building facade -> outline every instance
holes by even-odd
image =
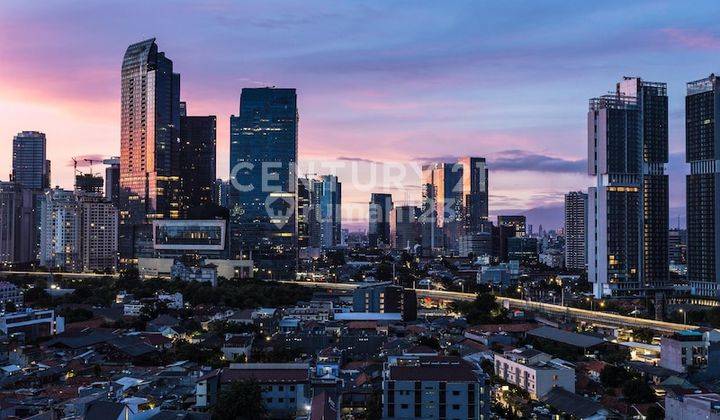
[[[85,194],[78,197],[81,213],[81,254],[83,271],[94,271],[113,272],[117,269],[118,255],[118,240],[119,212],[114,205],[99,194],[93,195]]]
[[[178,175],[178,161],[180,110],[180,75],[173,72],[173,62],[158,50],[158,46],[153,38],[129,46],[124,55],[121,73],[121,142],[119,186],[121,219],[120,236],[122,262],[132,262],[149,250],[151,230],[147,220],[167,218],[178,218],[180,214],[179,199],[180,179]]]
[[[376,247],[391,246],[391,227],[391,214],[393,207],[392,195],[383,193],[372,193],[369,204],[369,215],[368,238],[369,246]]]
[[[180,199],[181,215],[185,219],[190,213],[192,208],[202,208],[216,202],[214,197],[216,174],[216,116],[180,116],[179,173],[181,184],[181,195]]]
[[[25,188],[14,182],[0,182],[0,263],[28,263],[34,261],[36,257],[34,244],[35,228],[34,195],[32,190]]]
[[[242,90],[239,116],[231,116],[230,173],[231,188],[229,201],[231,222],[231,244],[234,257],[252,254],[260,278],[294,278],[297,267],[298,252],[297,211],[297,175],[296,170],[298,138],[298,120],[297,97],[295,89],[263,88],[246,88]]]
[[[59,269],[67,271],[78,271],[82,270],[81,249],[82,228],[81,207],[76,199],[74,192],[57,188],[46,191],[41,211],[41,230],[40,265],[53,269]]]
[[[586,242],[587,232],[587,213],[588,209],[587,204],[588,197],[586,193],[579,191],[573,191],[565,194],[564,216],[565,251],[565,265],[568,269],[579,270],[585,270],[587,258],[587,246]]]
[[[514,385],[528,392],[531,398],[536,400],[546,396],[554,387],[559,387],[573,393],[575,392],[575,369],[559,359],[554,359],[548,354],[529,348],[522,348],[495,355],[494,359],[495,373],[499,378]]]
[[[417,206],[403,205],[394,207],[392,214],[391,229],[392,248],[396,249],[407,250],[412,250],[414,246],[422,244],[421,235],[421,229],[419,219],[421,215],[421,209]]]
[[[11,180],[19,184],[25,188],[36,189],[44,189],[49,187],[50,183],[50,163],[46,157],[46,137],[44,133],[33,131],[23,131],[14,136],[13,141],[12,169]]]
[[[596,177],[596,186],[588,190],[588,208],[592,210],[588,217],[588,279],[594,286],[594,294],[598,297],[614,294],[627,295],[652,295],[668,289],[668,181],[663,168],[667,161],[668,125],[667,91],[664,83],[648,82],[638,78],[625,78],[618,85],[615,93],[591,100],[588,115],[588,154],[589,174]]]
[[[491,418],[489,385],[485,383],[484,373],[474,371],[472,365],[458,358],[421,357],[409,360],[395,362],[387,366],[383,374],[383,411],[382,418],[394,419],[434,418],[443,419],[457,418],[482,420]]]
[[[686,176],[686,185],[687,247],[687,277],[694,295],[714,297],[720,296],[719,278],[720,272],[720,188],[720,167],[718,163],[720,156],[720,135],[717,123],[720,113],[720,82],[716,75],[712,74],[707,78],[687,83],[686,110],[686,160],[690,165],[690,174]]]
[[[526,217],[522,215],[498,215],[497,220],[498,226],[502,227],[502,226],[514,228],[515,236],[519,237],[523,237],[527,236],[527,228]]]

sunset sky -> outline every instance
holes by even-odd
[[[298,88],[301,161],[355,162],[366,175],[377,161],[410,164],[465,155],[484,156],[490,161],[491,213],[531,209],[531,221],[555,228],[560,220],[563,193],[591,185],[585,173],[587,99],[608,92],[624,74],[669,83],[670,125],[671,227],[684,212],[684,83],[720,70],[720,30],[717,24],[720,2],[636,2],[324,1],[214,1],[200,2],[120,1],[48,1],[36,2],[4,0],[0,8],[0,179],[6,180],[10,171],[12,136],[22,129],[46,132],[54,185],[72,187],[71,156],[119,154],[120,64],[127,45],[153,36],[182,76],[182,99],[188,102],[189,115],[218,115],[218,177],[228,178],[229,114],[236,114],[242,87],[271,86]],[[367,209],[369,190],[352,187],[340,172],[345,204]],[[419,200],[418,177],[410,174],[405,192],[391,187],[396,202]],[[362,223],[363,211],[347,208],[347,225]]]

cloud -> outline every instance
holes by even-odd
[[[575,160],[549,156],[547,155],[519,150],[507,150],[493,154],[493,157],[488,158],[490,170],[509,171],[529,171],[544,172],[567,173],[584,173],[587,168],[587,161],[584,159]]]
[[[705,50],[716,50],[720,49],[720,37],[712,33],[706,31],[675,28],[669,28],[659,31],[671,42],[682,47]]]
[[[75,160],[74,162],[71,157],[71,159],[67,161],[65,166],[71,167],[75,166],[75,162],[77,162],[76,167],[89,167],[92,165],[101,164],[102,160],[108,157],[98,154],[86,154],[84,155],[78,155],[73,157]],[[92,163],[89,161],[93,161]]]
[[[336,158],[336,160],[343,161],[358,162],[376,164],[382,164],[382,162],[374,160],[356,157],[351,157],[341,156]]]

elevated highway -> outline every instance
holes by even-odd
[[[550,315],[563,316],[577,320],[591,322],[611,326],[621,327],[648,328],[656,331],[670,333],[684,330],[697,328],[697,326],[685,324],[679,324],[642,318],[631,317],[606,312],[594,311],[564,306],[505,297],[496,298],[506,307],[536,312]],[[471,301],[475,299],[476,294],[435,290],[415,289],[418,297],[426,297],[454,301]],[[330,289],[351,290],[356,288],[359,284],[310,282],[291,282],[311,287]]]

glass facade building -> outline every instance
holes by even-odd
[[[179,173],[181,181],[181,216],[185,218],[192,207],[203,207],[212,204],[216,201],[214,196],[216,176],[216,116],[181,116],[180,121]]]
[[[42,189],[49,188],[50,184],[50,164],[46,157],[46,137],[44,133],[33,131],[24,131],[19,133],[13,138],[12,161],[12,175],[11,180],[25,188],[36,189]]]
[[[668,106],[666,84],[644,81],[639,78],[627,77],[618,83],[615,93],[591,100],[588,116],[588,173],[596,177],[596,184],[588,193],[588,274],[589,281],[594,284],[594,292],[597,297],[614,294],[621,295],[649,295],[666,290],[669,286],[667,241],[668,229],[668,178],[664,173],[668,144]]]
[[[720,80],[713,73],[707,78],[687,83],[686,108],[686,160],[690,165],[690,174],[686,176],[687,256],[687,277],[694,295],[720,298],[719,278],[720,270],[720,233],[718,229],[720,225],[720,192],[718,188],[720,184],[720,135],[717,122],[720,117]]]
[[[297,269],[298,247],[297,202],[297,177],[296,170],[298,138],[298,121],[297,98],[295,89],[266,88],[244,88],[241,94],[239,115],[230,117],[230,182],[229,203],[231,223],[231,250],[235,258],[249,257],[253,259],[257,268],[257,276],[261,278],[293,278]]]
[[[180,75],[173,73],[173,63],[158,48],[154,38],[128,46],[124,56],[121,74],[121,144],[119,184],[120,188],[120,214],[121,218],[120,235],[120,251],[123,262],[151,252],[151,230],[148,223],[151,219],[176,218],[180,217],[179,198],[180,179],[178,175],[179,165],[178,161],[180,109]]]
[[[373,247],[384,246],[390,246],[392,242],[391,235],[391,214],[393,207],[392,195],[383,193],[372,193],[369,204],[369,217],[368,238],[369,246]]]

